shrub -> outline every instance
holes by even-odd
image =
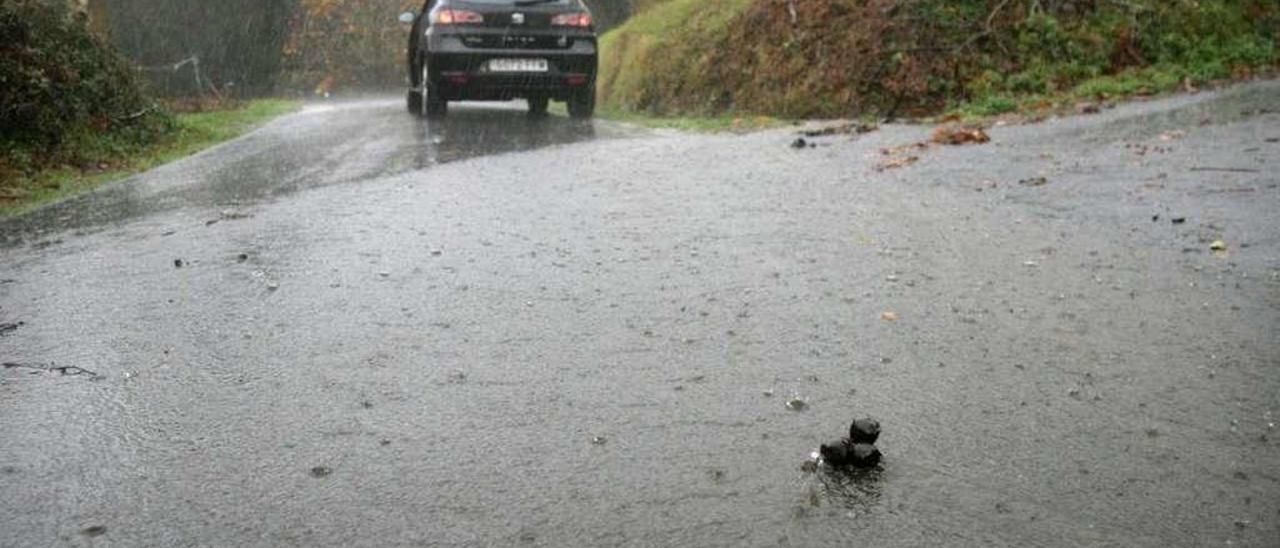
[[[38,160],[55,158],[65,150],[67,144],[88,135],[107,136],[127,142],[148,142],[167,132],[171,126],[172,118],[144,93],[132,68],[119,55],[89,32],[84,21],[73,18],[65,4],[40,2],[36,0],[3,0],[0,4],[0,36],[6,37],[0,44],[0,161],[11,169],[25,167]]]
[[[1128,0],[1121,2],[1086,0],[753,0],[749,2],[669,0],[650,8],[604,38],[600,102],[607,108],[677,114],[717,114],[727,109],[791,117],[835,117],[879,113],[929,114],[965,102],[973,102],[969,110],[996,113],[1014,109],[1027,98],[1072,91],[1083,85],[1100,94],[1123,94],[1170,89],[1185,78],[1201,81],[1224,78],[1276,64],[1280,6],[1275,0]],[[697,22],[714,14],[726,22],[701,29]],[[708,101],[710,95],[727,100]]]

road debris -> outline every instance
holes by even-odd
[[[221,211],[221,219],[226,220],[238,220],[251,218],[252,215],[241,210],[235,209],[225,209]]]
[[[990,138],[982,128],[978,127],[954,126],[943,126],[934,130],[930,140],[934,143],[944,145],[956,146],[970,144],[984,144],[990,142]]]
[[[821,445],[819,451],[822,461],[830,466],[838,468],[846,467],[865,468],[873,467],[878,464],[882,456],[879,450],[874,445],[866,444],[851,443],[847,440],[840,440],[832,443]]]
[[[85,376],[95,381],[103,376],[90,370],[75,366],[57,366],[53,364],[48,365],[7,362],[1,364],[4,369],[24,369],[33,371],[35,373],[57,373],[63,376]]]
[[[1017,184],[1024,186],[1035,187],[1044,186],[1048,184],[1049,182],[1047,178],[1042,176],[1038,176],[1020,180]]]
[[[886,311],[882,313],[881,318],[884,321],[891,322],[895,322],[900,320],[900,315],[893,311]]]
[[[920,156],[906,156],[889,160],[876,165],[874,169],[878,172],[881,172],[892,169],[896,169],[908,166],[916,163],[920,160]]]
[[[922,151],[929,149],[930,144],[923,142],[918,142],[890,148],[884,148],[880,149],[881,155],[890,157],[890,158],[878,164],[874,167],[875,171],[882,172],[891,169],[895,169],[911,165],[919,161],[920,157],[912,153]]]
[[[822,462],[832,467],[839,468],[849,467],[858,468],[870,468],[878,465],[883,455],[875,445],[881,432],[881,428],[879,422],[871,418],[855,419],[850,425],[849,437],[830,443],[821,445],[818,452]]]
[[[1216,240],[1210,244],[1210,250],[1218,252],[1222,252],[1227,250],[1228,246],[1226,242],[1222,240]]]
[[[0,323],[0,336],[5,336],[15,331],[26,324],[22,321],[19,321],[15,323]]]
[[[1176,217],[1171,219],[1171,223],[1175,225],[1180,225],[1185,223],[1187,219],[1184,217]]]
[[[884,156],[897,156],[908,152],[928,150],[930,144],[923,142],[917,142],[890,148],[882,148],[879,152]]]
[[[881,432],[881,425],[877,420],[870,418],[863,418],[852,421],[849,432],[849,440],[855,443],[872,444],[876,443]]]
[[[591,440],[591,445],[601,446],[607,444],[608,440],[603,436],[594,436]]]
[[[173,264],[176,269],[182,269],[185,263],[182,259],[175,259],[173,263]]]
[[[333,473],[332,469],[326,466],[317,466],[309,469],[309,475],[314,478],[323,478],[329,476]]]
[[[808,404],[803,400],[797,397],[793,397],[793,398],[787,401],[785,405],[787,409],[794,411],[802,411],[808,408]]]
[[[836,135],[863,134],[873,132],[879,129],[878,125],[858,122],[850,122],[850,123],[827,126],[809,130],[803,130],[799,132],[802,136],[812,138]]]
[[[80,534],[86,537],[93,538],[104,535],[107,531],[107,527],[102,525],[95,525],[87,527],[80,530]]]
[[[815,148],[817,144],[810,143],[802,137],[798,138],[791,143],[791,148],[796,149]]]
[[[1232,167],[1211,167],[1197,166],[1190,169],[1193,172],[1219,172],[1242,173],[1260,173],[1259,169]]]

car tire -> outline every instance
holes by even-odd
[[[549,106],[549,98],[545,96],[527,98],[530,117],[542,117],[547,114]]]
[[[588,119],[594,116],[596,99],[594,87],[585,90],[576,92],[571,95],[567,103],[569,113],[572,119]]]
[[[407,110],[414,115],[422,115],[421,93],[412,90],[407,93]]]
[[[436,87],[430,83],[429,72],[429,68],[423,62],[420,74],[419,98],[420,114],[427,118],[440,118],[446,116],[448,103],[441,95]]]
[[[423,111],[426,118],[441,118],[446,116],[448,111],[448,102],[439,95],[432,87],[424,104]]]

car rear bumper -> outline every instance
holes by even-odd
[[[533,96],[546,96],[562,101],[575,92],[590,90],[594,85],[598,64],[595,37],[583,37],[574,39],[571,46],[557,49],[499,48],[477,48],[466,46],[458,35],[429,36],[427,58],[431,83],[444,98],[450,100],[501,100]],[[548,71],[544,72],[494,72],[489,69],[489,61],[495,59],[546,59]]]

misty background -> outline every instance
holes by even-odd
[[[422,0],[143,0],[72,0],[75,9],[89,19],[89,27],[136,64],[155,92],[169,97],[205,93],[241,97],[274,94],[307,95],[344,91],[394,88],[403,84],[407,29],[396,20],[400,12],[421,10]],[[632,12],[631,0],[587,0],[601,33],[625,20]]]

